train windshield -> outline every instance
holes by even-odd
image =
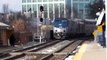
[[[54,22],[54,27],[58,27],[58,29],[61,25],[63,29],[64,28],[68,27],[68,20],[63,19],[61,20],[55,19]]]

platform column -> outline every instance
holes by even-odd
[[[106,49],[107,47],[107,0],[105,0],[105,8],[106,18],[105,22],[106,20],[106,31],[105,35],[106,39]]]

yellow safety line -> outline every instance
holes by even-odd
[[[87,47],[87,43],[84,43],[80,48],[79,50],[73,58],[73,60],[81,60],[84,52],[85,52]]]

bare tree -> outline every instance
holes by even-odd
[[[13,24],[14,28],[14,30],[19,32],[26,31],[26,28],[25,21],[21,19],[17,19],[19,20],[14,20]]]

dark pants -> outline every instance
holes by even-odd
[[[103,36],[102,34],[103,39],[102,43],[103,41],[103,47],[106,47],[106,42],[105,35],[105,31],[103,31]]]
[[[98,38],[99,41],[98,42],[102,47],[103,45],[103,41],[102,43],[103,39],[103,36],[101,35],[98,36],[99,40]]]
[[[99,37],[99,39],[98,43],[105,48],[106,46],[105,34],[105,31],[103,31],[102,35],[97,36]]]

